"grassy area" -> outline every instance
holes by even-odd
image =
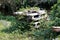
[[[0,30],[2,30],[11,26],[11,22],[9,21],[4,20],[0,20]]]
[[[3,23],[7,24],[8,25],[9,23],[10,26],[10,24],[9,21],[7,21],[5,22],[5,20],[2,22],[1,20],[0,24],[0,40],[32,40],[30,36],[29,38],[28,36],[17,33],[6,33],[1,31],[2,30],[6,29],[7,28],[9,28],[9,26],[7,27],[5,27],[7,26],[3,24]],[[8,24],[7,23],[5,23],[8,22]]]
[[[29,38],[24,36],[25,35],[15,34],[10,34],[4,33],[0,33],[0,40],[29,40]]]

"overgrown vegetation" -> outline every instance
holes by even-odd
[[[60,8],[59,7],[60,7],[60,1],[58,0],[58,2],[55,0],[54,1],[51,0],[51,1],[49,0],[49,1],[47,0],[47,1],[43,1],[41,0],[41,3],[40,0],[14,0],[12,1],[12,0],[8,0],[8,1],[6,0],[6,1],[4,1],[4,2],[2,1],[3,2],[2,5],[0,6],[0,20],[5,20],[11,22],[11,26],[10,27],[7,27],[5,28],[5,26],[4,26],[4,29],[0,30],[0,40],[52,40],[53,38],[56,38],[60,34],[57,33],[52,31],[52,26],[60,26],[60,16],[59,16],[60,13],[59,11],[60,11]],[[39,21],[40,22],[40,27],[37,29],[34,28],[33,25],[30,24],[30,22],[27,22],[27,20],[26,20],[26,16],[17,15],[15,16],[15,15],[13,15],[13,12],[15,12],[15,11],[23,11],[23,10],[29,10],[31,7],[38,7],[38,8],[43,8],[43,9],[46,9],[47,11],[50,10],[50,12],[49,11],[50,15],[49,16],[51,20],[50,21],[44,20],[43,18],[42,20]],[[42,4],[44,4],[42,5]],[[36,9],[37,10],[37,8]],[[49,9],[47,10],[47,9]],[[10,2],[9,2],[10,1]],[[1,24],[0,25],[1,25]]]

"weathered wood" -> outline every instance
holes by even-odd
[[[52,27],[53,31],[58,32],[60,32],[60,26],[54,26]]]

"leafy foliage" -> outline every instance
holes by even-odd
[[[52,26],[60,26],[60,16],[59,15],[60,15],[60,8],[59,7],[60,7],[60,3],[59,3],[59,0],[57,4],[55,4],[57,2],[56,0],[55,1],[50,1],[50,0],[48,0],[46,1],[46,0],[44,1],[44,0],[42,0],[40,1],[40,0],[14,0],[12,1],[12,0],[10,0],[8,1],[8,0],[4,1],[3,4],[2,4],[0,9],[1,9],[0,18],[1,20],[6,20],[12,22],[11,27],[1,30],[1,32],[6,33],[10,36],[12,36],[10,34],[12,34],[14,36],[15,34],[17,34],[18,40],[20,38],[20,36],[18,36],[18,34],[20,35],[20,34],[26,36],[26,37],[31,37],[32,39],[31,40],[33,39],[33,40],[52,40],[53,38],[56,38],[56,36],[58,35],[57,33],[52,31]],[[27,8],[29,5],[30,7],[34,7],[35,6],[46,8],[48,9],[48,7],[50,8],[52,6],[52,9],[49,16],[50,16],[51,20],[50,21],[47,21],[48,20],[42,19],[42,20],[40,20],[40,27],[37,29],[34,28],[32,25],[30,25],[30,22],[27,22],[27,20],[26,20],[26,16],[21,16],[21,15],[14,16],[12,14],[14,11],[18,11],[18,9],[19,9],[19,11],[25,10],[27,8],[27,10],[29,10],[29,8]],[[10,40],[14,40],[14,37],[13,37],[13,39]],[[55,5],[53,6],[54,3]],[[4,12],[3,14],[2,12]],[[8,13],[9,15],[7,15]],[[24,40],[24,39],[21,39]],[[9,1],[11,1],[9,2]],[[39,5],[41,5],[39,6]],[[21,8],[21,7],[23,7]],[[9,38],[10,39],[10,37]],[[43,5],[42,5],[43,4]],[[48,5],[48,6],[47,6]],[[1,8],[2,8],[2,9]],[[20,9],[19,8],[20,8]],[[23,8],[23,9],[22,9]],[[34,39],[33,38],[34,38]],[[3,39],[4,40],[4,39]],[[28,40],[28,39],[27,40]]]

